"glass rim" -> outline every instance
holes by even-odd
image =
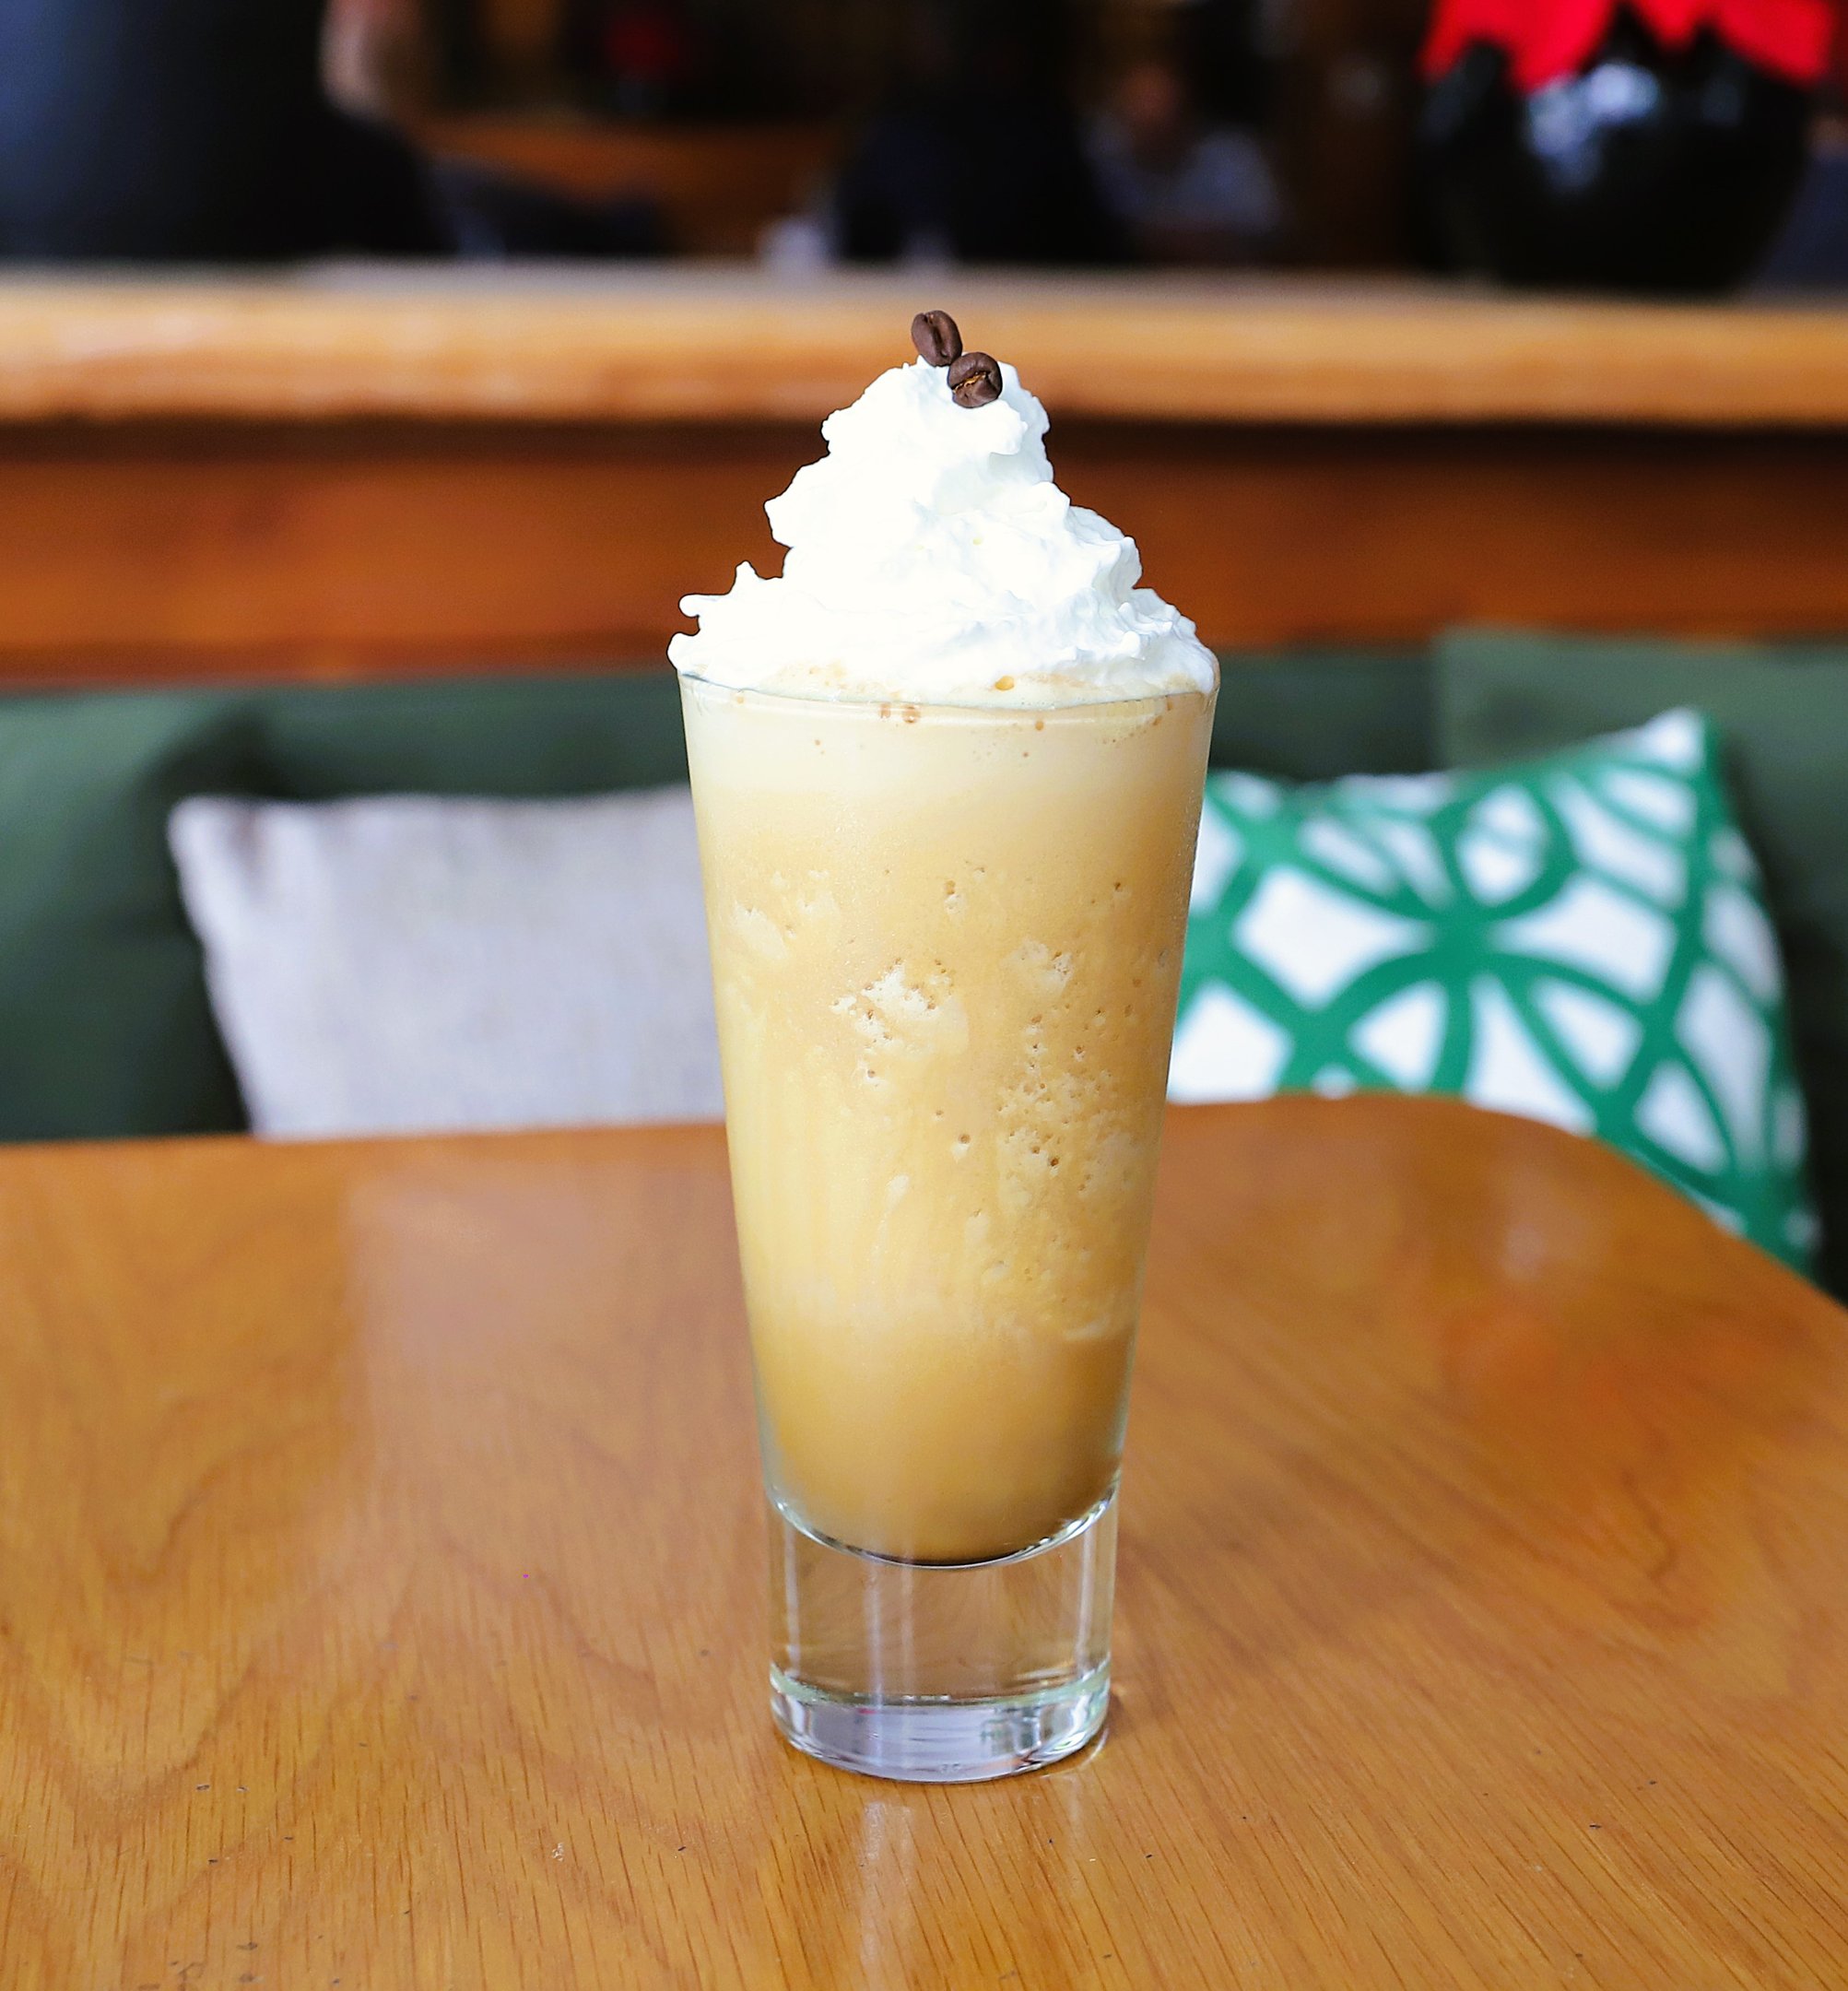
[[[1191,699],[1205,702],[1216,697],[1221,682],[1217,672],[1211,688],[1184,687],[1174,689],[1045,703],[1031,703],[911,698],[897,696],[837,696],[769,687],[732,685],[685,667],[669,664],[680,682],[740,700],[760,700],[778,706],[818,712],[881,713],[897,711],[948,714],[987,720],[1039,720],[1138,710]]]

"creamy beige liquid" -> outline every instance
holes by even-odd
[[[878,1554],[928,1561],[973,1561],[1030,1547],[1087,1511],[1111,1488],[1119,1464],[1212,700],[1195,692],[1107,706],[969,711],[810,701],[720,689],[688,679],[684,700],[714,963],[735,1197],[768,1473],[786,1507],[819,1535]]]

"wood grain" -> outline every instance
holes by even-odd
[[[359,676],[593,659],[660,660],[685,592],[724,588],[741,559],[778,571],[762,505],[818,448],[813,430],[791,426],[496,430],[328,427],[15,430],[0,445],[0,683],[96,683],[232,677]],[[1194,430],[1073,421],[1052,439],[1065,488],[1137,538],[1149,582],[1184,607],[1216,645],[1418,642],[1465,620],[1699,635],[1801,634],[1848,629],[1848,574],[1839,522],[1848,513],[1848,438],[1707,432]]]
[[[335,272],[289,279],[71,281],[14,278],[0,285],[0,420],[194,418],[816,421],[900,358],[921,281],[987,348],[1015,361],[1058,416],[1318,424],[1620,421],[1700,426],[1848,426],[1848,314],[1828,306],[1667,305],[1507,297],[1428,284],[1199,278],[818,275],[785,281],[747,268],[681,268],[563,276]]]
[[[775,570],[761,506],[818,448],[815,422],[902,351],[915,278],[840,277],[795,287],[747,272],[679,269],[568,278],[328,272],[289,280],[0,284],[0,683],[20,685],[333,676],[660,655],[686,592],[724,585],[740,559]],[[1462,620],[1723,636],[1824,633],[1848,628],[1848,580],[1838,524],[1848,504],[1848,315],[1821,309],[1690,308],[1501,299],[1432,287],[1035,279],[946,279],[938,291],[1046,394],[1064,485],[1138,538],[1149,581],[1186,608],[1216,645],[1418,642]]]
[[[1116,1701],[1108,1739],[1077,1763],[1002,1787],[908,1790],[823,1771],[777,1743],[765,1712],[759,1499],[720,1136],[694,1130],[276,1149],[228,1141],[0,1153],[0,1979],[13,1991],[169,1986],[1094,1986],[1799,1987],[1841,1983],[1847,1910],[1848,1318],[1607,1151],[1442,1102],[1298,1102],[1176,1113],[1170,1133],[1125,1483]]]

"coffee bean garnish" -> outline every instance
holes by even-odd
[[[1002,395],[1003,385],[999,366],[994,358],[983,352],[966,352],[948,366],[948,382],[954,400],[962,407],[972,408],[995,401]]]
[[[948,366],[962,354],[962,340],[955,320],[946,312],[935,310],[918,312],[912,323],[912,337],[918,352],[931,366],[941,369]]]

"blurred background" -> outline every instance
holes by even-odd
[[[1549,163],[1552,201],[1612,204],[1664,166],[1725,209],[1720,178],[1768,183],[1724,271],[1652,267],[1648,235],[1588,274],[1608,282],[1697,286],[1771,268],[1782,281],[1821,280],[1843,270],[1841,132],[1829,0],[1777,0],[1755,31],[1752,4],[1596,8],[1558,0],[1506,6],[1419,0],[13,0],[0,18],[0,251],[17,258],[215,261],[348,253],[436,256],[759,257],[785,270],[880,262],[1201,267],[1261,264],[1337,270],[1521,265],[1506,242],[1538,225],[1512,192],[1485,218],[1483,186],[1459,198],[1454,181],[1493,181],[1524,150]],[[1811,131],[1819,164],[1794,233],[1783,229]],[[1564,52],[1536,65],[1521,39],[1532,32]],[[1537,88],[1544,101],[1524,120],[1510,106]]]

